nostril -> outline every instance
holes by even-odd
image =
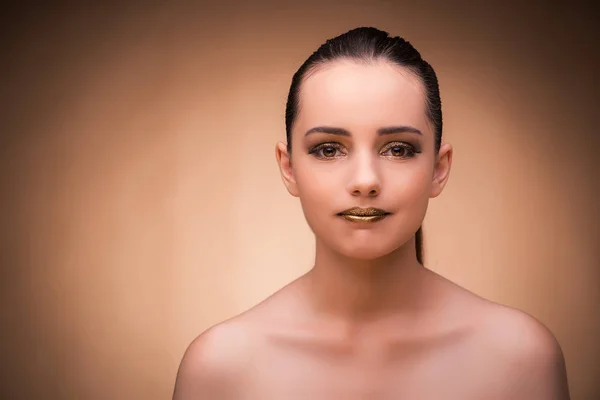
[[[352,195],[357,196],[362,196],[360,195],[371,197],[376,196],[379,194],[379,190],[377,189],[363,190],[359,189],[355,189],[352,191]]]

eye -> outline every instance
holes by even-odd
[[[410,158],[416,156],[414,155],[420,152],[415,149],[415,147],[407,143],[399,142],[392,142],[387,145],[384,149],[383,154],[388,157],[399,158]]]
[[[340,152],[343,156],[342,147],[339,143],[324,143],[316,146],[311,149],[308,153],[314,155],[320,159],[333,159],[340,156]]]

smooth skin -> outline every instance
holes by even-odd
[[[555,337],[544,325],[523,312],[485,300],[420,265],[416,260],[414,235],[424,219],[429,200],[439,195],[447,182],[452,162],[452,145],[445,143],[435,152],[433,127],[426,116],[424,90],[419,80],[406,70],[382,60],[368,64],[342,60],[327,64],[308,76],[301,88],[299,113],[293,129],[291,154],[283,142],[276,145],[276,157],[285,186],[291,195],[299,198],[308,223],[316,237],[315,267],[248,311],[207,330],[193,341],[182,358],[172,399],[245,399],[310,400],[353,399],[455,399],[568,400],[569,396],[564,357]],[[349,222],[336,214],[354,206],[383,208],[391,214],[375,223]]]

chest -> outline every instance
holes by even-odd
[[[359,352],[341,348],[299,349],[290,348],[265,350],[255,358],[252,370],[247,372],[242,392],[244,399],[279,399],[283,400],[358,399],[383,400],[420,399],[463,399],[490,398],[489,393],[493,379],[488,372],[482,358],[465,347],[457,346],[423,346],[414,344],[382,347],[373,347]]]

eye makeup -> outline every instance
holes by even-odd
[[[421,152],[420,146],[402,141],[393,141],[384,145],[380,151],[380,154],[385,157],[391,159],[409,159],[414,157]],[[323,142],[309,147],[308,153],[318,159],[327,160],[335,159],[347,155],[347,151],[343,145],[337,142]]]
[[[344,146],[339,143],[335,142],[327,142],[321,143],[313,147],[311,147],[308,153],[314,156],[319,159],[325,159],[336,158],[336,153],[341,153],[345,155],[343,152]]]
[[[383,147],[382,152],[385,153],[390,152],[389,157],[394,158],[412,158],[417,154],[421,153],[420,148],[411,144],[406,142],[395,141],[387,144]]]

